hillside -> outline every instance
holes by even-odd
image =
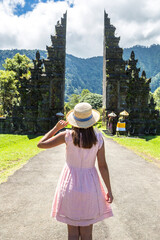
[[[74,55],[66,54],[66,88],[65,93],[66,97],[66,101],[68,96],[73,93],[80,93],[83,88],[88,89],[92,92],[102,94],[102,78],[103,74],[102,70],[103,66],[103,57],[101,56],[84,59],[73,56]],[[135,53],[135,56],[138,61],[138,65],[141,69],[141,71],[145,70],[148,78],[152,77],[151,88],[152,92],[158,87],[160,86],[160,45],[153,45],[149,47],[137,46],[130,48],[124,49],[123,59],[125,60],[129,59],[132,49]],[[26,49],[20,50],[15,49],[13,50],[0,50],[0,69],[3,69],[2,65],[7,57],[12,58],[18,51],[20,54],[24,54],[31,59],[35,59],[35,55],[37,50],[24,50]],[[46,58],[47,54],[45,50],[40,50],[41,58]]]

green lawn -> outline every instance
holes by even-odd
[[[37,148],[37,144],[39,140],[42,137],[38,137],[23,135],[2,134],[0,134],[0,183],[6,181],[8,177],[8,176],[12,174],[24,164],[32,157],[38,153],[43,150]]]
[[[112,139],[121,145],[122,145],[132,150],[144,158],[149,161],[158,162],[160,163],[160,136],[151,136],[133,137],[125,137],[121,136],[119,137],[115,136],[110,138],[112,138]],[[100,130],[104,133],[102,127]]]
[[[24,164],[32,157],[38,153],[43,150],[37,148],[37,144],[39,140],[42,137],[33,137],[25,135],[0,134],[0,183],[6,181],[8,177],[12,174]],[[140,138],[122,137],[118,137],[114,136],[116,137],[109,137],[111,138],[118,143],[132,150],[138,154],[139,155],[150,161],[156,162],[154,161],[156,161],[160,163],[160,136],[145,136]],[[103,132],[102,128],[98,129]]]

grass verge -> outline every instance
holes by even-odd
[[[38,137],[23,135],[2,134],[0,134],[0,183],[7,181],[8,176],[12,175],[15,171],[25,164],[29,159],[41,151],[43,150],[38,148],[37,147],[37,143],[41,137],[42,136]]]
[[[155,163],[160,166],[160,136],[150,136],[132,137],[119,137],[115,136],[111,137],[106,135],[103,131],[105,129],[101,128],[99,130],[107,137],[111,138],[115,141],[121,145],[126,147],[127,148],[132,150],[137,154],[147,160]]]

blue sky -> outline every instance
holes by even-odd
[[[160,44],[160,5],[159,0],[78,0],[8,0],[0,0],[0,49],[24,49],[45,49],[47,45],[51,45],[50,35],[54,33],[54,27],[57,21],[60,20],[64,13],[67,11],[67,52],[76,56],[85,58],[95,56],[99,56],[103,54],[103,38],[104,8],[111,18],[111,22],[116,28],[116,36],[121,36],[120,45],[122,47],[130,47],[136,45],[150,46],[152,44]]]
[[[41,2],[43,3],[47,3],[49,1],[47,0],[33,0],[35,1],[31,0],[26,0],[25,3],[25,4],[23,7],[21,4],[17,4],[16,8],[15,9],[14,14],[18,16],[25,14],[30,11],[34,11],[33,10],[36,6],[37,4]],[[54,0],[54,2],[58,2],[62,1],[62,2],[65,0]],[[73,7],[73,3],[72,4],[71,2],[70,7]]]
[[[14,12],[15,14],[15,15],[19,16],[23,14],[25,14],[29,11],[32,11],[33,9],[36,5],[37,4],[39,3],[39,0],[33,0],[35,1],[31,0],[27,0],[26,2],[25,0],[25,5],[23,6],[19,4],[17,4],[17,6]],[[47,0],[43,0],[40,2],[45,2],[43,3],[47,2]]]

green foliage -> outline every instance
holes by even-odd
[[[16,73],[13,71],[6,71],[0,70],[0,106],[1,104],[0,111],[1,111],[0,114],[1,115],[7,114],[10,115],[12,111],[12,107],[17,101],[16,95],[18,95],[17,87],[17,83],[18,81],[16,77]]]
[[[87,89],[83,89],[81,93],[81,98],[85,96],[91,92]]]
[[[91,104],[92,108],[97,109],[101,108],[102,106],[102,95],[94,93],[92,93],[87,89],[83,89],[81,93],[79,94],[81,95],[76,94],[72,94],[69,98],[69,103],[68,101],[65,105],[65,109],[66,113],[70,110],[73,109],[76,104],[80,102],[89,102],[87,103]]]
[[[31,74],[29,70],[32,65],[32,64],[29,58],[24,55],[20,55],[18,52],[11,60],[11,58],[7,58],[2,66],[6,69],[0,71],[0,93],[1,105],[0,109],[1,113],[0,114],[6,114],[11,115],[12,111],[13,105],[17,105],[20,100],[19,97],[21,88],[24,83],[24,79],[26,78],[28,80],[30,78]]]
[[[157,110],[159,110],[160,112],[160,87],[158,88],[157,88],[153,94],[153,95],[156,105]]]
[[[75,57],[67,54],[66,57],[66,74],[65,95],[65,101],[68,101],[68,96],[69,96],[74,93],[76,94],[80,94],[81,93],[83,89],[88,89],[90,92],[102,94],[102,89],[103,69],[103,58],[101,57],[96,57],[85,59]]]
[[[4,69],[2,66],[4,63],[7,57],[8,58],[13,58],[18,52],[20,55],[24,55],[26,56],[30,59],[35,59],[37,49],[33,50],[19,49],[14,49],[10,50],[0,50],[0,69],[4,70],[2,69]],[[44,50],[39,50],[41,57],[42,58],[46,58],[47,56],[47,52]]]
[[[80,99],[80,102],[85,102],[89,103],[92,107],[94,109],[98,109],[102,107],[102,95],[99,94],[89,93],[85,95]]]
[[[73,109],[76,104],[79,103],[80,97],[80,95],[75,94],[71,94],[73,95],[69,96],[68,108],[71,109]]]
[[[3,66],[5,69],[6,70],[10,71],[14,71],[16,74],[17,79],[19,79],[23,74],[27,74],[29,70],[29,68],[33,65],[30,60],[29,58],[24,55],[20,55],[18,52],[11,60],[11,58],[7,58],[4,63]]]
[[[88,89],[83,89],[81,93],[79,94],[81,95],[76,94],[72,94],[69,98],[69,102],[65,103],[65,113],[66,113],[72,109],[73,109],[75,105],[81,102],[89,102],[87,103],[91,104],[92,108],[97,109],[101,108],[102,106],[102,95],[98,94],[91,93]]]
[[[151,85],[152,92],[154,92],[159,86],[160,88],[160,72],[152,78]]]
[[[96,57],[84,59],[75,57],[66,53],[66,72],[65,95],[65,101],[68,101],[68,97],[72,94],[80,94],[82,90],[87,88],[90,92],[95,93],[102,94],[103,64],[103,57]],[[135,53],[135,56],[138,61],[138,65],[141,69],[141,73],[144,69],[146,72],[147,78],[152,78],[151,85],[151,91],[154,92],[160,85],[160,63],[159,65],[160,59],[160,45],[153,45],[149,47],[137,46],[130,48],[124,49],[123,56],[124,60],[128,60],[130,56],[132,49]],[[6,58],[12,58],[17,53],[22,55],[26,55],[30,59],[35,59],[37,49],[33,50],[24,50],[26,49],[19,50],[15,49],[13,50],[0,50],[0,69],[3,69],[2,66]],[[47,52],[43,50],[39,50],[42,59],[47,57]]]

